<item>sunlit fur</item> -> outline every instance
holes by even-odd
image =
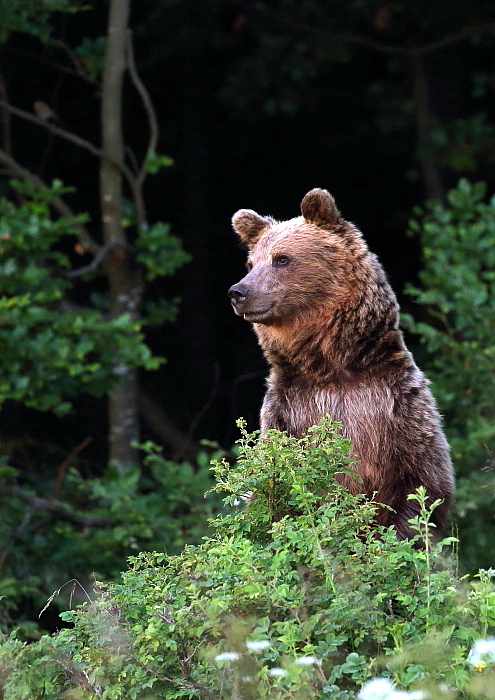
[[[249,210],[242,210],[233,217],[234,228],[250,250],[248,262],[252,269],[229,293],[236,313],[251,321],[271,369],[261,413],[261,433],[273,427],[298,437],[327,414],[341,423],[343,434],[352,440],[362,482],[345,476],[341,480],[352,492],[364,492],[394,509],[377,509],[377,521],[386,525],[393,524],[400,538],[412,535],[407,520],[414,515],[417,505],[406,496],[422,484],[431,499],[443,499],[432,520],[442,527],[448,514],[454,483],[448,447],[441,429],[440,419],[426,381],[407,350],[398,326],[398,306],[395,296],[375,255],[370,252],[357,228],[341,218],[332,197],[324,190],[311,190],[301,204],[303,216],[284,222],[262,217]]]

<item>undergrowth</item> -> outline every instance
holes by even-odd
[[[0,668],[4,700],[149,699],[197,698],[201,700],[300,700],[304,699],[361,700],[495,698],[495,646],[490,637],[495,631],[495,592],[491,571],[481,573],[471,582],[459,577],[445,552],[452,539],[437,541],[429,537],[432,505],[422,490],[411,496],[419,501],[421,513],[413,523],[418,539],[428,544],[418,550],[412,541],[398,541],[392,529],[385,529],[372,522],[376,504],[361,496],[352,496],[335,481],[335,474],[355,470],[350,443],[339,435],[339,426],[326,418],[299,440],[273,430],[261,441],[242,430],[238,465],[214,464],[218,490],[227,494],[225,511],[212,523],[214,535],[198,546],[188,546],[178,557],[155,552],[132,557],[120,584],[102,585],[97,599],[61,615],[72,627],[28,645],[12,636],[4,638],[0,649]]]

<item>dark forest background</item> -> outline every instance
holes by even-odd
[[[178,299],[176,319],[144,327],[146,345],[168,361],[153,371],[137,368],[139,388],[135,394],[141,442],[152,441],[163,449],[158,455],[148,443],[144,462],[132,452],[128,462],[109,468],[108,386],[90,393],[70,387],[70,410],[46,407],[6,389],[2,394],[1,435],[4,450],[1,593],[11,599],[2,612],[4,624],[22,623],[30,635],[43,600],[71,578],[89,586],[93,572],[101,578],[117,577],[127,555],[138,549],[163,548],[173,551],[205,534],[205,517],[219,506],[201,497],[208,486],[207,464],[212,451],[224,451],[230,460],[238,433],[235,420],[244,415],[250,430],[256,429],[267,369],[251,327],[232,313],[226,290],[244,274],[244,256],[229,221],[239,207],[282,218],[296,217],[303,194],[315,186],[329,189],[344,216],[357,224],[382,262],[404,310],[421,319],[428,313],[404,294],[405,283],[416,283],[423,265],[421,237],[406,235],[414,207],[432,198],[442,202],[461,177],[487,183],[489,195],[495,188],[494,88],[495,9],[492,2],[477,0],[324,1],[314,0],[141,0],[132,4],[129,22],[137,71],[156,112],[160,134],[155,152],[170,156],[151,169],[143,189],[149,222],[166,222],[191,259],[174,259],[170,275],[148,276],[143,302]],[[0,88],[0,135],[4,172],[0,185],[4,199],[20,207],[32,196],[9,185],[11,177],[22,180],[21,166],[49,185],[55,177],[76,190],[62,195],[73,214],[88,212],[86,230],[102,246],[98,158],[55,132],[60,128],[99,146],[101,129],[101,72],[110,3],[98,0],[73,13],[77,3],[1,3]],[[128,164],[145,157],[150,123],[135,81],[126,73],[123,86],[123,122]],[[490,486],[483,481],[483,505],[466,496],[457,522],[483,510],[475,535],[464,522],[473,544],[465,547],[465,566],[489,564],[486,545],[492,541],[493,513]],[[108,289],[110,254],[82,276],[75,275],[66,294],[72,306],[98,304]],[[66,236],[54,242],[75,270],[91,264],[97,254]],[[140,262],[133,259],[136,218],[125,184],[122,216],[127,216],[128,249],[122,246],[131,275]],[[412,333],[407,340],[420,365],[433,367],[431,355]],[[479,474],[488,464],[488,457],[469,469]],[[61,624],[47,612],[45,627]]]

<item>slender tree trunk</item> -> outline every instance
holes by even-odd
[[[410,59],[410,66],[412,81],[417,133],[417,156],[420,162],[427,197],[442,200],[444,196],[444,191],[438,166],[435,160],[431,145],[431,117],[428,81],[424,63],[424,58],[420,55],[412,55]]]
[[[110,161],[102,158],[100,168],[100,193],[103,237],[105,245],[111,242],[121,244],[111,249],[104,266],[109,282],[111,316],[117,317],[125,312],[134,317],[139,316],[142,292],[142,282],[138,273],[129,266],[125,234],[121,226],[122,171]],[[110,0],[106,52],[102,80],[101,124],[102,140],[102,149],[116,161],[124,163],[124,145],[122,129],[122,85],[126,65],[125,52],[130,0]],[[137,372],[119,364],[115,369],[121,381],[109,395],[109,461],[120,471],[128,466],[137,464],[137,452],[131,446],[132,442],[139,439],[139,429],[137,407]]]
[[[0,118],[1,140],[3,151],[9,155],[11,154],[11,134],[10,113],[5,109],[0,110]],[[0,71],[0,98],[6,102],[8,101],[7,89],[3,75]]]

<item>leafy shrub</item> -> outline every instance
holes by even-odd
[[[488,566],[495,561],[495,524],[493,518],[493,457],[495,450],[495,345],[493,322],[495,316],[495,194],[488,203],[483,202],[486,188],[483,183],[472,184],[461,178],[457,187],[449,192],[447,206],[432,201],[425,211],[417,209],[418,219],[411,222],[411,231],[421,237],[424,266],[419,275],[422,289],[410,285],[406,291],[424,308],[422,320],[416,321],[408,314],[403,317],[406,327],[419,336],[427,352],[427,364],[434,394],[445,417],[445,425],[458,478],[457,505],[462,563],[472,570],[477,566]]]
[[[76,467],[65,470],[71,461],[70,454],[56,470],[51,452],[43,446],[30,452],[20,439],[9,455],[0,456],[0,498],[2,517],[0,524],[0,595],[9,599],[0,606],[0,624],[3,629],[22,622],[25,634],[38,634],[34,611],[41,608],[46,597],[65,580],[76,577],[86,588],[92,571],[105,580],[116,580],[129,555],[145,547],[167,548],[172,554],[180,551],[185,542],[199,542],[205,531],[203,524],[214,508],[201,498],[211,482],[206,459],[202,465],[179,464],[161,459],[148,444],[143,468],[107,469],[92,465],[84,476]],[[143,326],[173,319],[177,302],[162,300],[136,319],[125,313],[112,318],[108,311],[108,295],[89,285],[96,273],[96,265],[72,269],[76,251],[85,252],[77,236],[87,215],[66,217],[53,215],[51,204],[71,190],[55,179],[50,188],[37,188],[28,182],[10,182],[18,201],[0,197],[0,408],[7,399],[43,411],[52,410],[61,414],[71,410],[71,402],[86,393],[101,397],[119,382],[122,368],[155,369],[164,359],[153,357],[144,337]],[[134,256],[149,278],[170,275],[189,258],[166,225],[160,222],[136,234]],[[16,455],[24,451],[30,456],[16,460]],[[51,9],[61,9],[63,2],[56,1]]]
[[[225,512],[213,522],[214,535],[198,546],[189,546],[178,556],[146,552],[130,559],[130,567],[119,583],[102,586],[100,598],[61,615],[74,626],[27,646],[12,636],[3,642],[0,652],[4,700],[99,698],[112,699],[188,698],[297,700],[311,698],[351,700],[372,677],[390,678],[389,686],[418,691],[412,697],[450,698],[491,698],[494,677],[490,654],[480,655],[475,669],[468,654],[473,641],[492,635],[495,625],[495,593],[491,571],[483,573],[471,584],[458,580],[442,555],[442,544],[432,544],[427,538],[431,508],[422,492],[412,495],[421,503],[421,515],[413,522],[419,537],[428,541],[424,549],[414,549],[414,542],[398,541],[393,531],[373,525],[374,504],[339,487],[333,476],[354,469],[349,442],[339,435],[338,426],[326,418],[300,441],[273,430],[259,443],[243,431],[238,466],[216,463],[217,489],[227,492]],[[236,505],[250,490],[254,494],[248,507]]]
[[[154,445],[147,443],[141,446],[145,453],[141,468],[129,468],[121,473],[111,466],[101,476],[85,477],[76,467],[68,468],[59,499],[43,498],[37,494],[53,493],[53,477],[43,479],[40,473],[27,476],[6,465],[0,468],[0,495],[3,499],[0,533],[2,568],[0,575],[0,627],[5,633],[15,624],[24,638],[39,637],[41,630],[55,626],[54,612],[69,604],[71,597],[76,601],[87,598],[86,590],[92,591],[92,575],[103,581],[118,581],[127,557],[146,548],[155,548],[173,554],[180,552],[186,543],[199,543],[208,532],[207,519],[220,510],[220,498],[214,493],[205,500],[202,495],[213,485],[206,454],[199,454],[197,464],[165,460]],[[38,621],[38,614],[50,594],[62,586],[62,592]]]
[[[19,206],[4,198],[0,198],[0,389],[0,405],[8,398],[41,410],[53,409],[61,413],[70,409],[70,400],[84,392],[99,396],[113,388],[119,377],[115,369],[119,363],[129,368],[155,369],[163,362],[163,358],[154,357],[145,342],[142,327],[148,322],[158,323],[175,318],[175,302],[166,301],[152,310],[151,318],[132,319],[127,313],[110,319],[95,305],[82,306],[70,300],[73,285],[70,256],[64,250],[75,236],[77,225],[86,220],[85,214],[71,219],[61,217],[55,220],[50,214],[50,200],[71,190],[55,179],[51,188],[36,189],[28,183],[12,182],[12,186],[24,197]],[[170,275],[189,258],[165,224],[159,222],[147,230],[141,232],[136,241],[136,258],[145,268],[149,278]],[[91,298],[101,302],[101,294]]]

